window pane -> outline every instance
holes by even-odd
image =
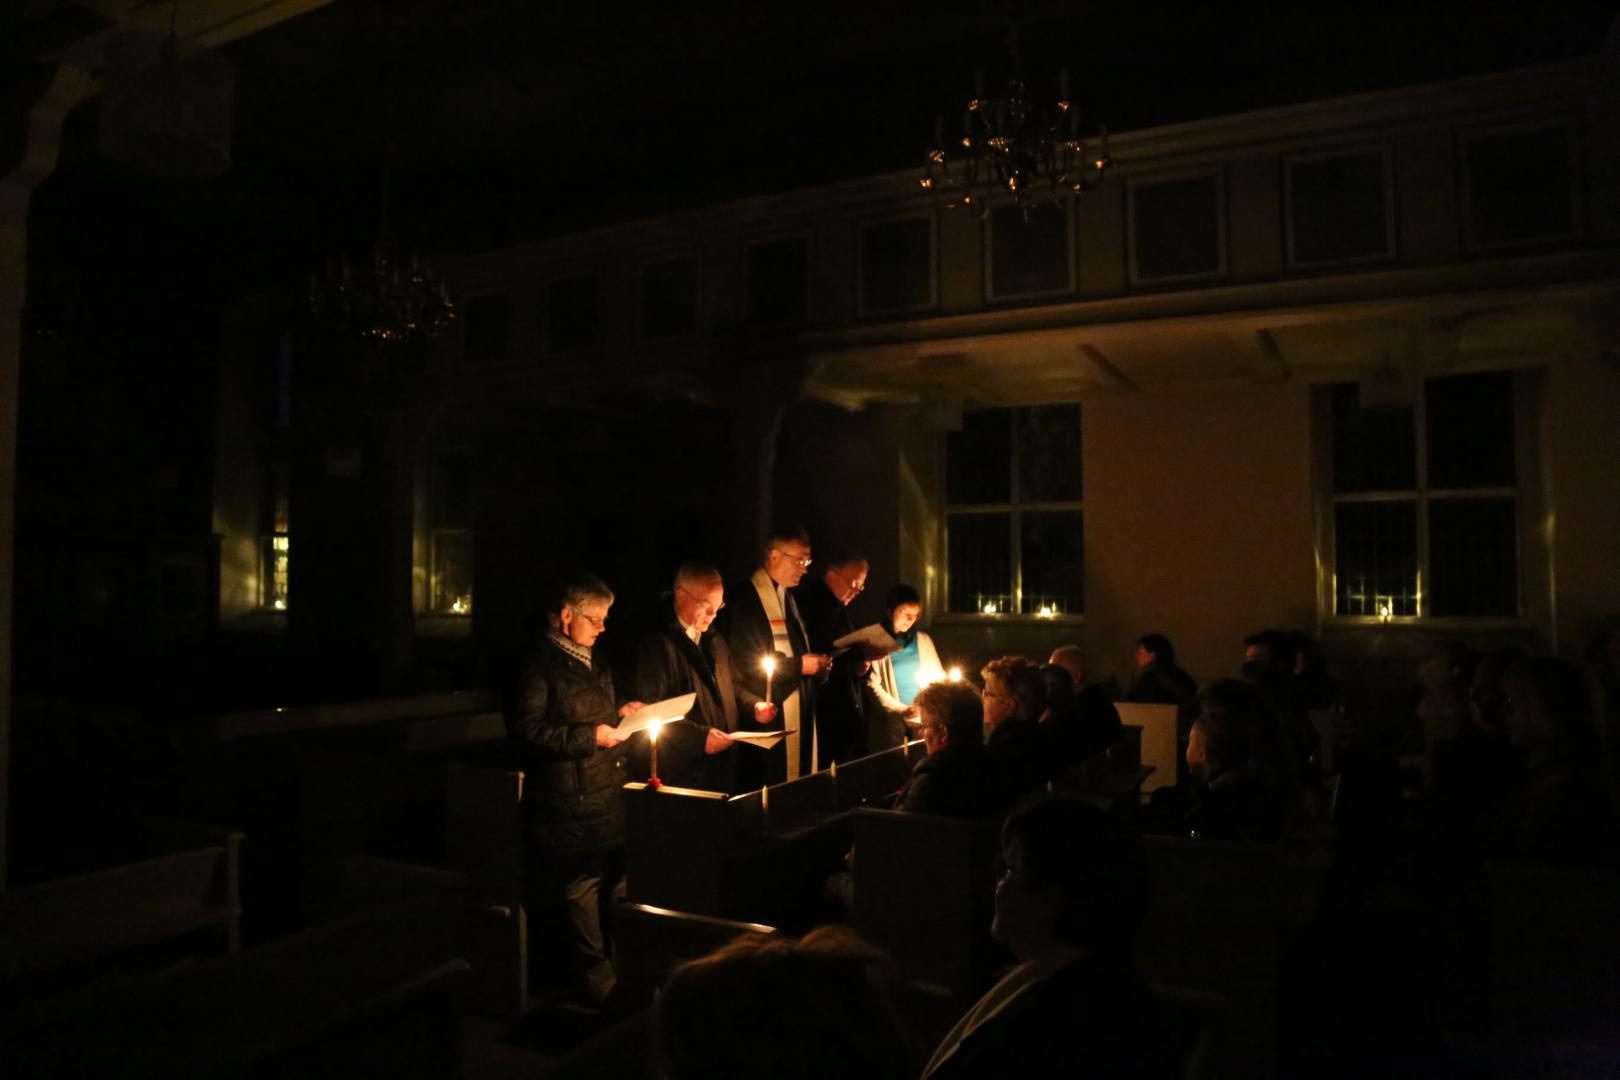
[[[1023,613],[1042,614],[1047,607],[1051,614],[1078,614],[1083,612],[1083,522],[1081,512],[1024,513],[1020,519],[1020,548],[1023,576]]]
[[[932,228],[930,218],[920,218],[864,226],[862,230],[861,261],[862,309],[868,312],[925,306],[932,303]]]
[[[1386,212],[1385,161],[1383,153],[1373,152],[1351,156],[1292,162],[1290,167],[1293,249],[1295,263],[1319,263],[1389,254],[1388,220]]]
[[[957,505],[1010,503],[1011,448],[1009,427],[1012,413],[1005,409],[967,411],[963,415],[962,430],[947,435],[947,503]]]
[[[1018,458],[1019,464],[1018,497],[1019,502],[1079,501],[1082,495],[1080,405],[1054,405],[1017,409]]]
[[[1220,230],[1218,184],[1214,175],[1173,181],[1134,185],[1131,198],[1136,276],[1141,280],[1218,272],[1220,268]]]
[[[1427,380],[1426,387],[1428,486],[1432,489],[1491,486],[1510,486],[1516,484],[1513,405],[1513,377],[1511,372],[1493,372]]]
[[[506,293],[492,293],[469,297],[465,303],[463,320],[464,364],[471,365],[503,362],[507,356],[510,309],[509,299]]]
[[[435,530],[432,534],[432,608],[438,612],[452,614],[471,614],[473,577],[472,568],[472,533],[465,530]]]
[[[556,353],[590,349],[598,344],[600,317],[598,283],[596,277],[573,277],[550,282],[547,287],[546,306],[546,351]]]
[[[1333,387],[1334,490],[1339,492],[1408,491],[1416,489],[1416,467],[1413,411],[1408,408],[1369,410],[1359,408],[1359,387],[1355,384],[1338,384]]]
[[[1004,613],[1012,610],[1013,590],[1011,555],[1011,514],[990,513],[986,514],[952,514],[948,519],[949,582],[948,610],[958,612],[985,612],[986,605],[994,605],[994,611]]]
[[[1512,498],[1445,498],[1429,502],[1431,588],[1430,611],[1437,616],[1513,616],[1518,614],[1516,500]]]
[[[994,298],[1003,298],[1067,290],[1070,286],[1068,237],[1069,223],[1065,207],[1048,203],[1033,210],[1027,219],[1017,206],[1002,206],[992,213],[990,230],[992,263],[991,282]]]
[[[752,323],[768,324],[804,321],[806,314],[808,263],[808,243],[802,236],[754,245],[748,249],[747,280],[748,320]]]
[[[1335,505],[1336,565],[1336,613],[1345,616],[1377,616],[1386,605],[1391,616],[1417,616],[1417,538],[1415,501],[1392,501],[1388,502],[1342,503]]]
[[[642,271],[641,292],[641,335],[650,339],[682,337],[696,334],[698,327],[698,260],[694,257],[681,257],[645,265]]]
[[[1574,171],[1569,128],[1558,126],[1543,129],[1473,136],[1466,141],[1466,161],[1471,219],[1471,238],[1476,245],[1501,245],[1569,237],[1575,233],[1574,194]]]

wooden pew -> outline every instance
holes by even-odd
[[[1236,1055],[1236,1071],[1269,1074],[1275,1065],[1282,971],[1287,948],[1301,927],[1313,919],[1325,866],[1284,858],[1280,849],[1148,835],[1142,839],[1154,876],[1154,900],[1138,938],[1143,973],[1155,984],[1212,995],[1231,1004],[1230,1024],[1222,1043]]]
[[[626,1008],[635,1009],[650,1006],[655,992],[662,986],[670,971],[680,963],[701,957],[744,935],[775,936],[779,931],[767,925],[680,912],[645,904],[623,903],[616,908],[614,916],[615,964],[618,981],[616,993]]]
[[[61,989],[97,978],[96,964],[157,943],[189,939],[213,930],[213,951],[235,952],[240,942],[239,852],[243,835],[230,830],[168,822],[147,822],[143,827],[153,857],[86,874],[44,882],[0,893],[0,982],[9,996],[31,985]]]
[[[393,905],[198,965],[107,990],[47,1015],[6,1016],[3,1031],[9,1080],[39,1077],[290,1078],[372,1076],[451,1078],[459,1073],[459,1026],[450,995],[465,965],[450,952],[443,907],[431,899]]]
[[[500,763],[497,754],[490,759],[451,761],[446,772],[446,864],[466,874],[471,884],[473,909],[469,915],[464,955],[473,966],[467,990],[468,1001],[483,1010],[505,1015],[520,1015],[528,1008],[530,985],[528,958],[528,918],[524,894],[524,860],[520,806],[525,774],[513,765]]]
[[[1006,960],[1005,952],[990,939],[1001,817],[972,820],[862,808],[854,813],[854,925],[864,935],[889,950],[904,982],[937,996],[957,1011],[948,1013],[952,1020],[984,991],[995,967]]]
[[[1153,767],[1154,772],[1145,780],[1144,789],[1149,792],[1165,786],[1173,786],[1177,781],[1179,764],[1182,753],[1179,738],[1177,705],[1122,703],[1115,704],[1122,724],[1140,729],[1139,764]]]
[[[635,782],[624,787],[629,833],[626,870],[629,900],[688,913],[796,928],[811,924],[821,912],[821,882],[840,867],[853,839],[848,809],[892,792],[902,783],[919,749],[915,744],[890,749],[840,767],[735,796],[666,786],[655,791]]]

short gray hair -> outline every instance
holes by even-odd
[[[587,601],[596,600],[611,604],[615,598],[613,591],[601,578],[588,574],[583,574],[566,579],[554,602],[547,610],[547,620],[552,629],[560,629],[560,612],[565,607],[578,608]]]

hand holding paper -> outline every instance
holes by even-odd
[[[873,623],[837,639],[833,643],[835,650],[840,653],[854,647],[861,647],[870,657],[881,658],[899,650],[901,645],[880,625]]]

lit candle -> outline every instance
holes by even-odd
[[[768,705],[771,701],[771,684],[776,664],[774,655],[766,655],[760,663],[766,675],[764,700]]]
[[[650,776],[647,786],[655,790],[663,786],[657,774],[657,740],[661,721],[654,721],[647,727],[651,749]]]
[[[948,676],[948,681],[957,682],[961,681],[962,673],[959,667],[954,666],[949,669]]]
[[[997,613],[997,604],[993,601],[987,601],[983,606],[983,613],[987,615],[993,615]]]

